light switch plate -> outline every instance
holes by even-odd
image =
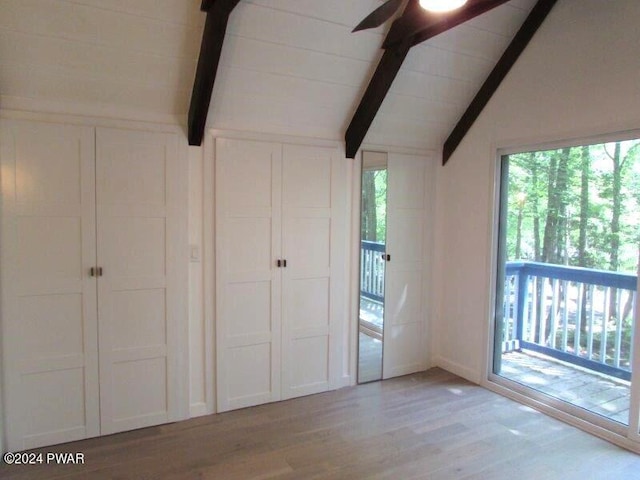
[[[200,247],[197,245],[190,245],[190,261],[194,263],[200,262],[201,258]]]

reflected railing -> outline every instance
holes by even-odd
[[[384,275],[385,261],[383,256],[385,251],[385,244],[383,243],[368,241],[361,241],[360,263],[361,267],[360,272],[360,292],[363,297],[382,303],[384,300]]]

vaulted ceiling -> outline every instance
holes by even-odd
[[[198,0],[0,0],[0,101],[4,108],[41,108],[54,110],[91,110],[108,116],[159,117],[183,116],[187,113],[205,17]],[[382,2],[373,0],[242,0],[231,13],[208,117],[210,127],[341,140],[383,51],[382,46],[388,25],[353,34],[352,28]],[[533,7],[535,0],[513,0],[411,49],[365,138],[365,144],[439,149]]]
[[[5,108],[26,108],[88,112],[112,116],[150,117],[182,115],[187,111],[199,49],[204,18],[199,9],[200,3],[192,0],[0,0],[0,103]]]

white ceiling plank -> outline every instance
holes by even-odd
[[[470,83],[458,81],[437,76],[420,74],[410,71],[401,71],[395,79],[391,94],[402,95],[424,99],[437,103],[452,105],[457,107],[466,106],[469,100],[475,93],[475,86]]]
[[[271,73],[254,71],[250,72],[241,69],[222,67],[218,71],[220,85],[223,87],[221,91],[223,97],[229,94],[253,96],[262,96],[276,98],[291,105],[302,104],[318,105],[325,107],[329,106],[335,109],[346,110],[358,92],[360,88],[331,83],[316,81],[284,75],[276,75]]]
[[[90,6],[97,9],[118,12],[150,19],[158,20],[164,23],[202,27],[204,24],[205,16],[200,10],[200,2],[193,0],[77,0],[63,0],[71,4]]]
[[[349,113],[349,102],[357,92],[355,89],[301,79],[262,75],[255,77],[256,81],[249,81],[247,73],[240,70],[223,68],[219,73],[221,81],[219,88],[224,93],[214,100],[211,116],[212,125],[216,128],[242,128],[243,121],[253,125],[263,122],[270,133],[286,133],[294,135],[307,136],[311,133],[310,127],[315,125],[323,132],[334,130],[331,139],[341,132],[335,128],[336,124],[343,124]],[[457,116],[462,107],[454,106],[403,95],[390,94],[386,101],[381,118],[390,119],[395,127],[402,122],[427,128],[430,124],[446,122]]]
[[[266,7],[255,3],[241,2],[236,8],[229,21],[228,33],[246,38],[279,44],[317,52],[322,52],[354,59],[369,61],[376,55],[384,38],[382,33],[371,31],[360,32],[353,34],[348,26],[340,25]]]
[[[362,19],[381,4],[381,0],[362,0],[358,1],[332,0],[244,0],[260,6],[294,14],[313,19],[321,20],[345,26],[351,29],[357,25]]]
[[[450,52],[426,44],[412,48],[406,58],[401,70],[428,75],[436,76],[457,81],[476,85],[477,72],[487,72],[491,70],[496,63],[488,60]]]
[[[155,20],[127,15],[117,12],[96,9],[91,7],[52,0],[4,0],[0,13],[0,28],[10,31],[14,31],[39,36],[68,39],[76,42],[94,44],[171,57],[197,58],[199,49],[201,32],[197,29],[181,25],[163,23]]]
[[[165,57],[142,54],[121,49],[89,44],[83,44],[64,39],[33,36],[26,34],[0,30],[0,62],[3,66],[16,65],[36,66],[71,77],[83,77],[110,82],[120,82],[164,88],[168,91],[190,89],[192,81],[191,75],[183,74],[195,70],[196,60],[183,58],[177,60]],[[9,62],[3,61],[9,58]]]
[[[123,105],[130,109],[136,109],[159,113],[174,112],[178,109],[176,104],[187,103],[191,91],[172,91],[164,89],[126,83],[111,83],[91,78],[82,78],[76,75],[72,76],[61,75],[53,72],[48,68],[44,68],[37,66],[13,65],[10,69],[0,67],[0,85],[2,85],[2,95],[48,100],[55,99],[62,101],[66,100],[72,102]]]
[[[407,125],[420,124],[427,126],[434,123],[446,123],[458,117],[461,110],[459,106],[449,105],[439,102],[432,102],[430,100],[389,93],[380,109],[380,118],[396,118],[400,121],[402,118]]]
[[[536,2],[538,0],[512,0],[508,3],[513,7],[518,8],[529,11],[533,6]]]
[[[376,118],[366,137],[365,143],[372,144],[414,148],[418,149],[431,150],[439,149],[441,144],[440,136],[438,132],[446,127],[433,124],[409,124],[401,119],[393,118],[381,118],[379,122]]]
[[[360,87],[363,79],[371,69],[371,62],[342,57],[328,53],[311,51],[285,45],[274,44],[238,36],[232,34],[227,36],[222,54],[221,64],[225,66],[245,69],[245,70],[271,73],[358,87]]]
[[[209,121],[212,128],[235,130],[246,130],[266,133],[291,135],[296,136],[322,138],[337,140],[341,138],[341,130],[336,128],[336,124],[343,124],[342,112],[328,108],[323,105],[309,104],[298,104],[271,97],[228,94],[221,97],[211,108]]]
[[[515,6],[512,1],[483,14],[472,19],[466,24],[474,28],[490,31],[508,37],[513,37],[526,18],[530,10],[537,0],[527,0],[530,4],[530,8],[522,8]]]
[[[510,37],[497,34],[484,30],[474,28],[468,25],[464,24],[436,36],[429,40],[430,45],[452,53],[458,53],[473,57],[494,61],[498,60],[510,42]]]

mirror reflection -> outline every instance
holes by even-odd
[[[386,261],[386,214],[387,192],[387,154],[377,152],[363,152],[361,204],[360,286],[358,349],[358,382],[363,383],[382,379],[383,373],[385,265]]]

